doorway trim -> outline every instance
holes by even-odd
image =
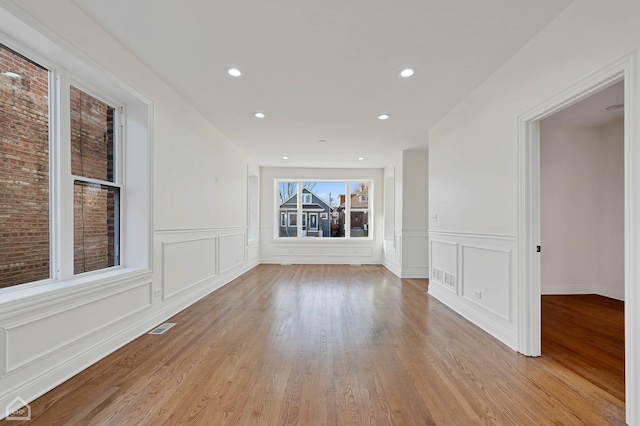
[[[639,60],[638,51],[633,51],[607,66],[587,76],[574,85],[518,117],[518,254],[518,351],[527,356],[541,356],[541,296],[540,257],[536,250],[540,242],[540,121],[624,79],[625,119],[624,127],[625,203],[625,377],[626,422],[633,425],[640,422],[640,323],[640,131],[638,118],[640,113]]]

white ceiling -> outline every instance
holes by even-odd
[[[605,110],[610,106],[624,104],[624,83],[622,81],[558,112],[544,120],[546,124],[574,127],[600,127],[620,120],[624,118],[624,108],[613,110]]]
[[[571,0],[274,0],[112,0],[108,1],[72,0],[166,81],[232,141],[262,166],[331,167],[383,167],[392,153],[409,148],[426,147],[428,131],[434,124],[494,72],[569,4]],[[407,80],[396,75],[405,66],[415,67],[416,74]],[[245,74],[235,79],[225,73],[230,66],[239,67]],[[391,119],[384,121],[375,119],[379,113],[390,113]],[[252,114],[257,111],[265,112],[266,118],[257,120]]]

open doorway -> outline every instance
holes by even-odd
[[[540,124],[542,120],[624,80],[624,204],[624,302],[625,392],[626,423],[631,424],[640,423],[640,194],[640,121],[637,116],[640,103],[640,56],[634,51],[583,78],[561,92],[519,116],[518,123],[518,303],[517,311],[518,351],[527,356],[540,356],[542,338],[541,315],[541,304],[540,201]]]
[[[620,81],[540,121],[540,241],[542,248],[540,255],[541,293],[542,355],[550,358],[622,401],[625,395],[624,374],[624,292],[625,276],[624,251],[624,82]]]

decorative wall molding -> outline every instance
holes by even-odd
[[[512,313],[513,309],[512,298],[513,290],[512,267],[512,250],[477,245],[461,244],[461,296],[472,303],[477,305],[489,313],[509,322],[513,320]],[[469,263],[473,262],[473,251],[485,252],[485,257],[481,259],[481,265],[477,265],[472,271]],[[467,279],[472,280],[483,279],[482,289],[471,289],[467,293]],[[491,289],[491,294],[482,295],[482,290]],[[475,293],[476,291],[481,291],[480,298]],[[506,300],[496,300],[502,298],[503,296]],[[476,257],[480,257],[476,252]]]
[[[517,240],[502,235],[488,236],[482,234],[429,232],[431,277],[428,292],[445,304],[512,348],[517,348],[517,340],[515,314],[517,306],[514,286],[516,274],[514,262],[514,256]]]
[[[461,238],[475,238],[497,240],[503,239],[506,240],[511,240],[515,241],[518,237],[514,235],[498,234],[469,233],[465,233],[445,231],[432,231],[428,231],[430,236],[456,237]]]
[[[231,270],[238,265],[246,261],[246,233],[234,233],[230,234],[220,235],[219,239],[218,256],[218,267],[221,274]]]
[[[72,377],[161,323],[165,321],[194,303],[253,268],[256,264],[247,263],[226,274],[222,274],[212,281],[190,293],[185,293],[184,297],[173,299],[157,309],[153,306],[134,315],[128,319],[121,320],[111,325],[109,329],[97,334],[95,339],[85,339],[77,342],[71,346],[83,343],[82,347],[75,348],[70,354],[62,357],[55,352],[50,355],[56,355],[57,359],[53,362],[45,357],[46,366],[30,373],[30,366],[16,370],[4,378],[3,386],[0,390],[0,407],[7,406],[19,394],[26,402],[31,402],[51,389]]]
[[[401,232],[401,261],[402,267],[401,278],[428,278],[430,275],[429,266],[430,262],[429,251],[429,234],[427,229],[419,228],[403,228]]]
[[[161,242],[162,252],[162,273],[161,284],[163,301],[170,298],[193,287],[212,279],[218,275],[218,259],[219,253],[218,242],[219,236],[205,237],[179,240],[166,242]],[[189,266],[186,271],[181,272],[180,266],[175,264],[185,264],[193,260],[194,253],[189,252],[185,252],[190,245],[194,250],[196,255],[201,255],[206,252],[206,247],[203,243],[211,242],[208,250],[213,251],[211,258],[211,262],[206,265],[206,269],[197,278],[184,276],[185,273],[191,275],[196,274],[198,270]],[[173,290],[174,282],[181,284],[179,289]],[[178,247],[188,247],[183,249],[182,258]]]
[[[198,233],[214,232],[239,231],[247,232],[247,227],[245,226],[243,227],[215,227],[193,228],[174,228],[156,229],[154,234],[161,235],[165,234]]]
[[[112,293],[48,311],[38,315],[30,316],[19,321],[0,326],[0,338],[3,344],[2,364],[0,368],[0,378],[18,369],[25,367],[54,353],[63,349],[140,312],[151,307],[151,281],[136,284],[128,288],[119,290]],[[29,336],[40,335],[52,336],[48,331],[52,328],[63,334],[70,334],[69,338],[50,347],[46,344],[49,338],[36,342],[44,347],[40,350],[33,348],[34,342],[29,343],[32,348],[22,350],[22,354],[13,354],[14,346],[19,347],[30,341]],[[110,303],[111,307],[108,311],[96,311],[96,306],[106,303]],[[82,316],[84,320],[75,322],[66,318],[68,316]],[[27,329],[26,335],[20,336],[20,329]],[[123,311],[114,317],[118,310]],[[13,363],[12,358],[20,359]],[[69,328],[75,327],[75,332]],[[34,353],[28,355],[29,350]]]

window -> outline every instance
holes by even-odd
[[[280,226],[282,227],[286,227],[287,226],[286,222],[287,224],[287,213],[283,212],[281,212],[281,222]]]
[[[0,176],[0,288],[51,278],[50,242],[50,196],[49,117],[49,70],[0,44]]]
[[[71,279],[76,275],[120,266],[123,260],[121,242],[123,234],[124,211],[124,148],[125,118],[123,104],[101,91],[107,87],[120,94],[138,108],[133,115],[139,122],[146,123],[148,106],[106,78],[87,71],[88,67],[78,65],[79,75],[87,75],[93,84],[87,84],[57,65],[42,65],[0,43],[0,289],[30,283],[41,283]],[[150,194],[150,178],[146,125],[133,127],[129,134],[137,136],[136,154],[130,157],[138,170],[126,169],[134,183],[130,186],[138,196],[135,209],[130,211],[131,222],[142,226],[130,226],[131,254],[131,266],[149,267],[148,244],[151,233],[142,225],[149,223],[151,203],[143,194]],[[65,130],[61,123],[68,123]]]
[[[349,192],[350,202],[350,237],[368,237],[369,233],[369,204],[368,200],[369,190],[369,183],[359,182],[361,183],[351,183]]]
[[[297,213],[295,212],[289,212],[289,219],[288,226],[291,227],[297,227]]]
[[[276,185],[280,217],[279,230],[276,234],[281,238],[294,237],[300,236],[304,238],[370,238],[371,211],[369,206],[371,181],[350,182],[346,181],[280,181],[276,180]],[[286,227],[282,220],[283,212],[300,214],[302,218],[301,223],[292,224],[290,219]],[[299,197],[303,202],[298,202]]]
[[[71,85],[70,91],[71,153],[71,170],[74,183],[73,207],[74,215],[74,273],[77,274],[112,267],[120,264],[119,248],[120,198],[121,185],[116,164],[116,155],[115,108]]]

